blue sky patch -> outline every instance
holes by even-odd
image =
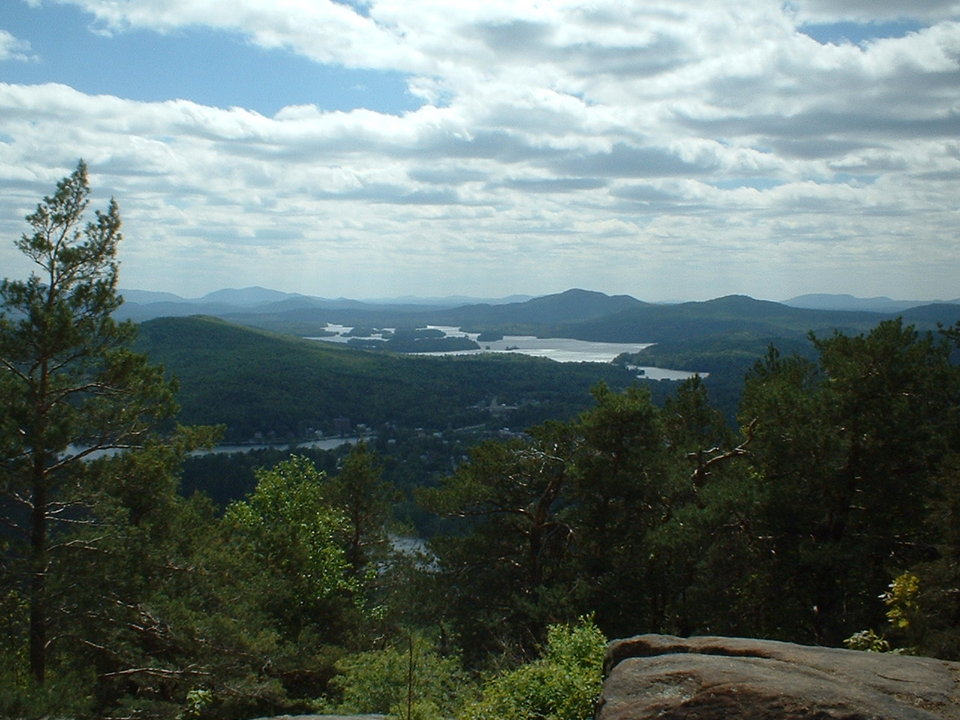
[[[841,22],[825,24],[806,24],[801,26],[799,30],[822,44],[843,44],[850,43],[858,45],[874,40],[885,38],[900,38],[924,28],[923,24],[913,21],[904,20],[891,22],[870,23]]]
[[[31,44],[30,53],[39,59],[33,62],[10,61],[0,64],[0,81],[22,84],[61,83],[87,94],[108,94],[145,102],[186,99],[208,106],[249,108],[269,117],[287,105],[315,105],[325,111],[365,109],[398,115],[421,106],[423,101],[407,92],[406,76],[399,72],[353,69],[319,64],[285,50],[260,48],[246,41],[241,35],[196,28],[163,34],[138,29],[110,35],[94,31],[90,16],[71,6],[44,5],[42,9],[32,9],[21,3],[6,1],[0,13],[0,28]]]

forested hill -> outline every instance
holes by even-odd
[[[632,309],[649,305],[627,295],[608,296],[602,293],[576,289],[572,289],[562,293],[539,297],[523,302],[495,305],[486,304],[470,305],[443,311],[433,316],[445,324],[508,330],[513,326],[540,327],[567,323],[572,320],[586,322]]]
[[[509,425],[516,430],[552,418],[569,417],[590,405],[589,387],[603,380],[618,389],[636,380],[622,367],[555,363],[526,357],[407,357],[381,352],[368,352],[294,336],[321,332],[327,322],[356,322],[350,314],[360,312],[370,325],[393,323],[455,325],[471,329],[610,342],[655,342],[654,346],[625,361],[711,374],[707,381],[715,402],[729,419],[735,415],[745,371],[773,344],[785,352],[809,351],[808,331],[824,336],[838,330],[853,334],[869,331],[887,316],[878,313],[810,310],[739,296],[673,305],[646,304],[627,297],[573,290],[520,303],[433,310],[428,316],[395,309],[393,316],[346,308],[338,311],[302,308],[286,313],[227,314],[249,324],[245,326],[206,316],[153,319],[141,324],[139,348],[179,379],[183,423],[226,424],[229,440],[247,440],[258,434],[274,439],[303,438],[309,429],[331,432],[338,417],[373,426],[392,421],[408,427],[453,427],[498,421],[475,406],[493,401],[517,407],[509,416]],[[960,321],[960,305],[942,304],[905,310],[903,319],[923,330]],[[658,398],[670,389],[650,383]],[[274,328],[277,332],[256,329],[251,324]]]
[[[258,433],[277,438],[302,437],[308,427],[332,433],[337,417],[374,426],[390,421],[411,427],[461,426],[492,420],[490,414],[474,406],[495,400],[517,406],[514,415],[526,425],[575,414],[591,404],[590,388],[601,380],[616,388],[625,388],[635,377],[618,365],[564,364],[524,356],[414,357],[361,351],[338,345],[307,340],[234,325],[216,318],[198,316],[185,318],[159,318],[141,324],[137,348],[180,381],[181,422],[193,424],[227,424],[228,439],[246,440]]]
[[[898,315],[861,311],[815,310],[791,307],[780,303],[758,300],[745,296],[729,296],[703,302],[691,302],[673,305],[639,305],[606,317],[589,321],[566,323],[553,330],[558,336],[606,342],[657,342],[701,339],[706,337],[748,332],[755,336],[795,338],[804,336],[811,331],[818,334],[835,330],[856,333],[868,330],[884,319],[890,319]],[[960,318],[960,305],[940,304],[916,308],[900,313],[906,321],[926,328],[935,326],[937,322],[950,325]]]

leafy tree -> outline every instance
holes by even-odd
[[[338,675],[331,684],[342,695],[336,709],[342,713],[381,713],[408,720],[436,720],[452,716],[471,688],[470,678],[463,672],[456,657],[442,654],[435,645],[419,634],[411,633],[383,648],[349,655],[337,662]]]
[[[606,632],[617,635],[631,632],[638,624],[658,627],[664,616],[667,586],[663,585],[657,560],[645,551],[646,536],[669,518],[676,489],[676,478],[660,412],[644,388],[632,387],[621,393],[614,393],[603,384],[594,389],[596,406],[580,416],[576,425],[577,449],[570,472],[574,479],[568,494],[572,506],[571,515],[576,528],[575,547],[583,607],[579,612],[595,611],[598,623]]]
[[[746,463],[752,438],[753,427],[749,424],[738,437],[726,424],[721,413],[710,405],[705,383],[697,376],[680,383],[674,395],[665,401],[661,415],[667,456],[665,460],[661,520],[653,524],[643,538],[643,550],[655,572],[645,593],[654,596],[656,613],[647,619],[647,626],[682,635],[697,633],[744,633],[753,616],[742,603],[741,590],[755,579],[739,577],[756,566],[756,549],[751,537],[751,517],[757,501],[755,483]]]
[[[436,489],[422,491],[419,497],[435,511],[460,522],[452,533],[431,539],[444,579],[441,583],[449,614],[468,649],[530,649],[542,640],[548,624],[570,621],[585,612],[595,612],[598,624],[610,634],[662,627],[674,611],[678,566],[692,559],[679,552],[654,554],[649,541],[657,532],[661,550],[670,547],[661,530],[674,519],[677,507],[692,500],[691,482],[684,477],[685,452],[705,440],[685,426],[694,426],[713,443],[718,428],[704,429],[692,415],[687,421],[680,414],[696,410],[713,422],[717,417],[706,412],[692,396],[704,390],[698,385],[674,412],[678,425],[667,434],[661,412],[639,386],[617,394],[600,384],[594,391],[596,406],[570,423],[550,423],[529,430],[529,438],[483,444]]]
[[[504,718],[519,720],[586,720],[594,715],[602,684],[602,670],[606,639],[591,619],[581,618],[575,625],[552,625],[548,630],[546,644],[541,657],[517,668],[489,678],[483,685],[480,698],[463,709],[458,716],[464,720],[497,720]]]
[[[60,609],[52,606],[47,586],[53,557],[65,548],[56,538],[60,526],[82,521],[90,506],[87,461],[100,452],[141,447],[161,421],[175,411],[172,385],[164,379],[161,370],[128,349],[135,332],[133,325],[116,323],[110,315],[123,302],[117,293],[117,246],[121,239],[119,210],[115,201],[85,223],[89,192],[87,168],[81,161],[73,173],[58,183],[55,193],[42,201],[26,219],[32,230],[14,243],[38,268],[27,280],[4,280],[0,286],[0,401],[3,408],[0,489],[4,493],[3,519],[26,549],[13,555],[24,559],[23,567],[13,568],[23,580],[22,590],[29,607],[29,667],[39,684],[46,679],[51,620]]]
[[[663,408],[663,424],[666,441],[678,456],[683,455],[694,463],[693,478],[697,489],[709,480],[709,476],[717,470],[719,466],[743,454],[731,451],[734,446],[734,437],[722,414],[710,404],[706,386],[702,378],[695,376],[678,384],[676,392],[665,401]]]
[[[339,599],[355,590],[355,584],[348,578],[349,568],[344,547],[339,541],[344,532],[345,520],[342,514],[330,506],[325,496],[325,475],[303,457],[294,456],[270,469],[262,469],[257,472],[257,488],[246,500],[235,502],[227,508],[224,521],[234,534],[234,541],[249,554],[263,592],[262,599],[281,633],[293,641],[317,623],[327,624],[321,633],[328,637],[335,634]]]

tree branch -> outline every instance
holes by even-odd
[[[701,450],[687,455],[688,457],[697,459],[697,466],[691,475],[691,481],[695,496],[706,482],[711,473],[712,468],[731,460],[748,454],[747,446],[752,442],[758,418],[753,418],[744,430],[744,440],[737,446],[724,452],[720,452],[720,447],[715,447],[705,451]],[[704,455],[714,454],[705,460]]]

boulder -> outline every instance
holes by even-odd
[[[960,663],[919,657],[797,645],[792,643],[738,638],[708,637],[683,638],[661,635],[644,635],[609,643],[606,658],[606,678],[596,720],[760,720],[960,720]]]

